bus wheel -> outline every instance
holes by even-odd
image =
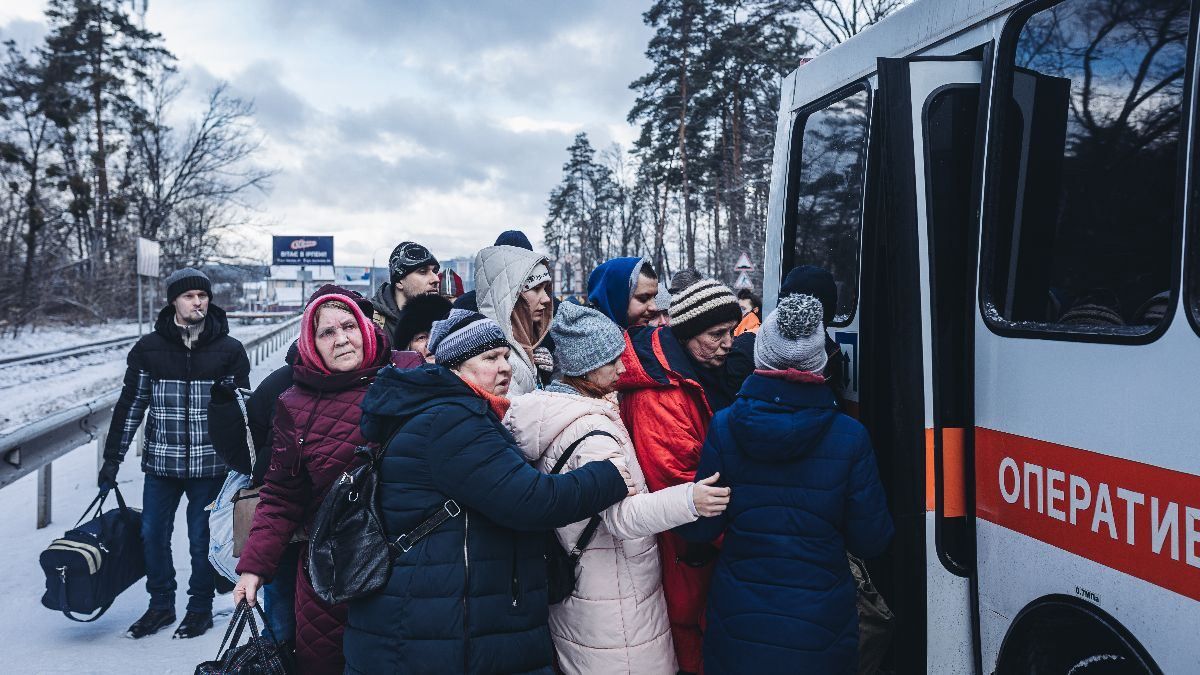
[[[1135,638],[1118,622],[1098,607],[1068,596],[1047,596],[1027,605],[1017,616],[1003,642],[995,673],[999,675],[1155,675],[1161,672]]]

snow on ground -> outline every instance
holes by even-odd
[[[0,339],[0,357],[16,356],[43,352],[55,348],[67,348],[104,340],[138,335],[137,321],[117,321],[81,327],[72,325],[54,325],[24,328],[17,338],[7,334]]]
[[[87,444],[54,462],[52,472],[53,521],[46,529],[36,530],[36,472],[0,490],[0,590],[0,636],[4,636],[4,656],[0,663],[0,671],[7,675],[121,673],[153,674],[192,673],[199,662],[215,658],[232,610],[231,594],[218,595],[214,603],[214,629],[194,640],[172,640],[173,627],[139,640],[126,639],[122,634],[147,609],[148,599],[143,579],[125,591],[102,618],[90,624],[76,623],[40,604],[46,584],[37,557],[48,544],[72,526],[96,494],[96,445]],[[177,618],[182,619],[187,601],[186,588],[190,567],[186,538],[185,501],[181,501],[175,524],[173,557],[179,589],[176,596]],[[119,487],[130,506],[141,507],[142,476],[132,451],[119,474]],[[282,362],[286,350],[278,350],[251,373],[254,386]],[[106,509],[115,507],[115,499],[110,497]]]
[[[46,363],[8,367],[0,366],[0,396],[6,403],[0,411],[0,434],[10,432],[16,427],[70,406],[74,403],[91,399],[121,386],[128,347]],[[95,326],[70,332],[61,330],[38,331],[39,341],[27,343],[23,353],[43,352],[56,346],[63,348],[100,340],[107,336],[92,332]],[[257,323],[245,325],[235,321],[230,327],[231,335],[244,342],[270,331],[276,327],[277,323]],[[108,338],[136,334],[136,323],[123,324],[123,329]],[[10,338],[0,339],[0,353],[4,352]],[[15,342],[26,340],[24,335]]]

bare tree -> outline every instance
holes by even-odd
[[[875,24],[904,5],[908,4],[911,0],[793,0],[794,10],[801,15],[800,31],[815,43],[824,49],[828,49],[847,40],[871,25]]]

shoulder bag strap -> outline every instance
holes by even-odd
[[[249,465],[251,469],[251,475],[253,475],[256,467],[257,453],[251,430],[249,416],[246,402],[251,394],[250,390],[238,388],[235,393],[235,398],[239,407],[245,426],[246,431],[245,433],[249,457]]]
[[[595,534],[602,520],[600,514],[591,518],[585,527],[575,545],[568,554],[574,559],[578,559]],[[583,435],[566,448],[553,468],[550,474],[558,474],[579,445],[587,438],[595,436],[606,436],[618,441],[611,433],[600,430],[593,430]]]

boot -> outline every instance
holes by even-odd
[[[198,637],[207,632],[213,625],[212,616],[210,612],[203,613],[188,611],[176,630],[173,635],[173,639],[188,639]]]
[[[126,631],[125,636],[135,640],[150,635],[175,622],[176,618],[174,610],[170,609],[156,609],[150,608]]]

